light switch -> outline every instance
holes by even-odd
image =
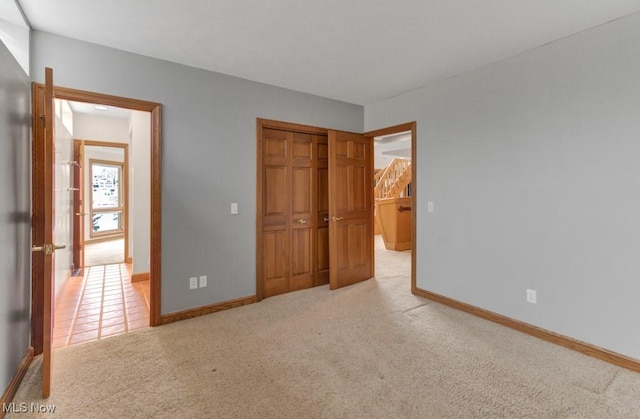
[[[433,213],[434,211],[434,202],[432,201],[428,201],[427,204],[427,212],[429,213]]]
[[[231,214],[233,215],[237,215],[238,213],[238,203],[231,203]]]

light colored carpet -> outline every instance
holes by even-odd
[[[85,249],[84,262],[86,267],[110,264],[123,263],[124,261],[124,238],[107,241],[85,244]]]
[[[51,398],[41,401],[39,383],[40,359],[33,363],[14,401],[55,404],[59,418],[571,418],[640,418],[640,375],[409,294],[409,275],[380,277],[336,291],[321,287],[270,298],[256,304],[99,341],[56,350],[54,359],[55,375]],[[27,414],[9,414],[9,418],[47,417]]]

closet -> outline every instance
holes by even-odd
[[[373,277],[372,182],[371,142],[360,135],[274,121],[258,120],[257,178],[257,294],[259,299],[330,283],[332,289]],[[330,155],[329,141],[333,141],[333,155]]]

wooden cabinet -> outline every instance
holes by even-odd
[[[412,249],[412,197],[402,197],[400,198],[389,198],[376,200],[376,211],[379,227],[381,231],[386,249],[400,251]]]

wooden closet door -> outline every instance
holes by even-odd
[[[292,291],[313,287],[315,283],[316,225],[316,192],[315,135],[265,128],[263,132],[262,149],[262,223],[263,297],[268,297]]]
[[[372,140],[358,134],[328,130],[329,146],[329,206],[331,222],[330,248],[330,288],[335,289],[369,279],[373,276],[373,197]]]
[[[293,291],[313,287],[314,283],[314,272],[315,262],[314,258],[315,208],[314,186],[315,182],[314,147],[312,135],[300,133],[288,133],[291,140],[291,187],[290,237],[291,248],[290,259],[290,270],[291,274],[289,291]]]
[[[289,288],[290,266],[290,243],[289,230],[291,203],[289,198],[291,193],[289,168],[290,164],[290,140],[287,132],[270,129],[264,129],[262,147],[262,212],[263,238],[262,249],[263,271],[263,297],[268,297],[288,292]]]

